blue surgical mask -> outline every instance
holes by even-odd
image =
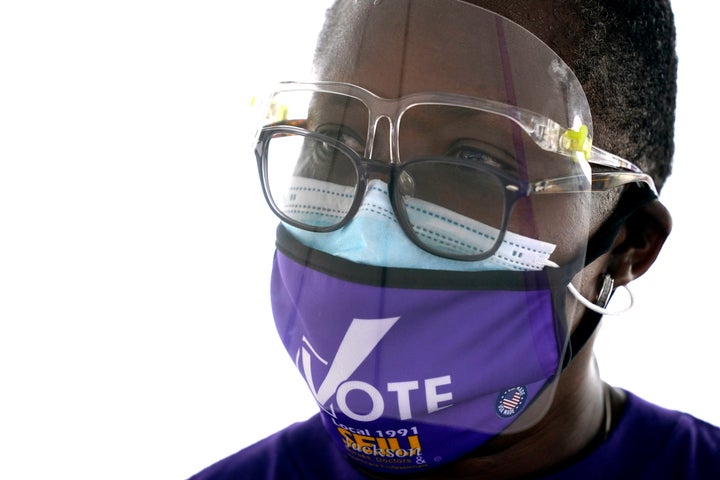
[[[432,254],[418,247],[406,236],[394,215],[389,196],[387,183],[376,179],[369,182],[362,204],[353,220],[343,228],[331,232],[315,233],[286,225],[287,230],[304,245],[338,257],[358,263],[376,266],[454,271],[496,271],[500,270],[531,271],[541,270],[547,266],[556,266],[549,259],[556,245],[506,231],[502,244],[492,257],[483,260],[470,262],[443,258]],[[439,206],[413,199],[418,210],[450,220],[443,222],[444,230],[442,234],[452,236],[452,240],[471,245],[482,242],[482,236],[495,236],[499,234],[498,230]],[[312,205],[319,200],[313,199],[313,189],[305,189],[303,199],[297,203]],[[457,226],[451,230],[446,229],[449,223]],[[323,189],[331,188],[332,184],[326,184]]]

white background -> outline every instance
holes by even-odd
[[[269,67],[276,44],[293,45],[293,33],[259,11],[287,12],[302,27],[309,2],[154,1],[25,1],[0,5],[0,478],[145,479],[180,479],[274,431],[316,411],[310,396],[275,335],[269,310],[268,281],[275,221],[263,202],[242,119],[253,89]],[[720,9],[713,2],[676,2],[680,72],[676,169],[661,197],[675,216],[675,230],[651,273],[633,284],[637,305],[628,315],[606,318],[597,351],[602,372],[609,381],[665,406],[681,409],[720,425],[717,379],[718,354],[717,257],[718,128],[714,121],[720,108],[713,69],[717,50],[716,23]]]

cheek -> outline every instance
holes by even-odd
[[[561,265],[584,253],[589,236],[591,214],[589,194],[560,194],[556,195],[536,195],[519,201],[514,208],[508,230],[530,237],[554,244],[556,248],[550,259]]]

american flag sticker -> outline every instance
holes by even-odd
[[[517,386],[509,389],[499,394],[496,401],[496,412],[500,417],[505,418],[512,417],[522,410],[527,398],[527,390],[525,386]]]

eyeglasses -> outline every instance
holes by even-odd
[[[261,128],[255,150],[264,195],[273,212],[284,222],[298,228],[315,232],[329,232],[341,228],[353,219],[361,206],[369,180],[377,177],[386,181],[394,216],[407,236],[419,247],[441,257],[471,261],[481,260],[492,255],[501,243],[515,205],[519,200],[535,195],[580,193],[607,190],[631,183],[643,183],[654,189],[652,179],[630,162],[590,145],[586,131],[566,129],[549,119],[525,110],[489,100],[448,94],[413,94],[394,100],[385,99],[354,85],[332,82],[316,83],[285,83],[274,93],[265,116],[266,125]],[[448,231],[455,228],[476,229],[484,240],[470,245],[455,241]],[[376,133],[386,122],[390,143],[381,153],[382,142],[376,142]],[[589,164],[622,170],[589,173]]]

